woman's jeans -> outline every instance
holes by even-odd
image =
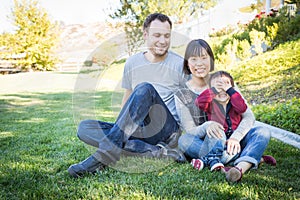
[[[253,168],[257,168],[261,158],[269,142],[270,138],[270,132],[266,129],[262,127],[253,127],[240,142],[241,147],[241,151],[238,157],[234,155],[233,159],[226,161],[224,164],[226,164],[230,161],[234,161],[234,165],[244,161],[253,164]],[[209,142],[210,140],[202,139],[197,136],[186,133],[179,138],[178,145],[180,149],[184,152],[187,157],[193,158],[197,158],[201,159],[206,156],[220,156],[219,152],[222,148],[225,152],[226,150],[225,142]]]
[[[157,151],[159,148],[155,145],[161,142],[165,142],[173,132],[178,132],[179,128],[178,124],[157,92],[151,84],[147,83],[142,83],[137,85],[126,103],[123,107],[115,123],[104,122],[95,120],[84,120],[79,125],[77,134],[80,140],[81,140],[88,144],[98,148],[96,152],[93,155],[97,160],[106,165],[116,162],[120,157],[121,153],[128,152],[143,153],[149,151]]]

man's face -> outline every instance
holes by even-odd
[[[170,24],[166,21],[167,22],[162,22],[158,20],[155,20],[151,22],[150,27],[146,30],[144,32],[144,38],[146,41],[147,46],[150,51],[155,57],[159,57],[164,56],[167,52],[169,48],[170,44],[171,32]]]

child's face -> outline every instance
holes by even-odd
[[[218,93],[214,99],[220,103],[227,103],[229,101],[230,97],[226,92],[227,88],[232,86],[229,78],[225,76],[217,76],[213,78],[212,77],[211,83],[211,87],[215,87],[218,92]]]
[[[204,48],[203,50],[202,48],[202,55],[196,56],[192,56],[188,58],[188,65],[193,76],[200,77],[198,78],[203,78],[207,76],[210,70],[210,57]]]
[[[229,101],[230,97],[226,92],[222,90],[222,91],[219,92],[214,99],[220,103],[227,103]]]

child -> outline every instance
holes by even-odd
[[[207,130],[207,135],[212,140],[216,140],[215,144],[209,153],[200,159],[193,159],[192,163],[194,166],[198,164],[201,166],[210,166],[211,171],[219,170],[224,167],[223,163],[221,161],[222,155],[226,154],[225,145],[226,144],[225,140],[229,139],[232,134],[239,124],[242,118],[242,114],[247,110],[247,106],[244,100],[240,94],[233,88],[234,82],[232,76],[228,73],[224,71],[217,71],[210,76],[209,84],[210,88],[205,90],[199,95],[195,101],[196,106],[197,106],[202,110],[206,112],[208,116],[208,120],[217,122],[223,126],[224,131],[225,135],[224,134],[220,135]],[[233,157],[231,155],[231,160]]]

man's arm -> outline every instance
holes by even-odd
[[[123,108],[123,107],[127,101],[132,92],[132,90],[128,89],[126,89],[124,94],[123,97],[121,105],[121,108]]]

